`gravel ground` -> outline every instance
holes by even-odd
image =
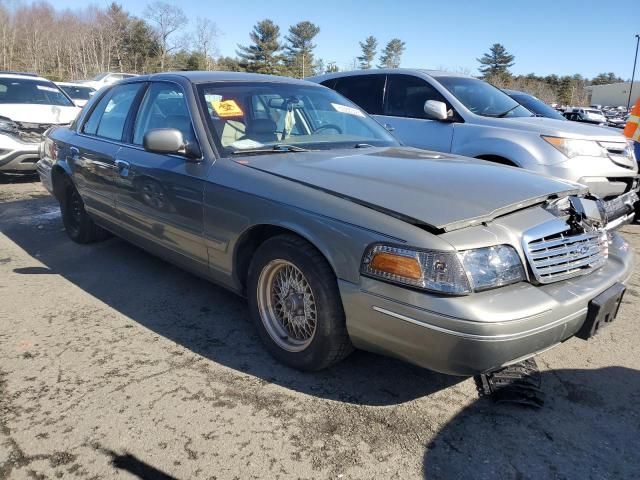
[[[244,301],[116,238],[89,246],[75,245],[64,235],[57,205],[34,179],[0,180],[0,478],[125,478],[166,479],[333,478],[640,479],[640,356],[638,352],[640,279],[635,273],[617,321],[589,343],[574,338],[538,357],[546,399],[545,408],[537,410],[510,405],[496,405],[477,396],[473,380],[443,376],[383,357],[358,351],[335,368],[316,374],[302,374],[277,364],[265,351],[248,321]],[[624,235],[637,252],[640,248],[640,225],[625,226]]]

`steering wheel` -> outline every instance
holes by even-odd
[[[331,129],[336,130],[338,134],[342,134],[343,132],[341,128],[337,125],[333,124],[326,124],[319,126],[314,132],[314,134],[327,129]]]

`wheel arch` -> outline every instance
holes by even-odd
[[[475,158],[492,162],[507,166],[520,167],[516,163],[509,159],[500,155],[487,154],[483,155],[479,155],[475,157]]]
[[[60,163],[56,163],[51,170],[51,178],[53,193],[56,199],[60,200],[64,192],[64,185],[65,179],[72,183],[70,171],[67,166],[62,166],[64,165]]]
[[[317,249],[327,262],[337,279],[338,273],[332,261],[332,256],[326,247],[320,242],[313,241],[309,233],[292,225],[287,225],[269,224],[265,223],[261,224],[253,225],[242,233],[235,244],[233,255],[233,279],[242,294],[246,294],[246,286],[248,273],[250,264],[255,252],[262,243],[269,239],[279,235],[290,234],[301,238]]]

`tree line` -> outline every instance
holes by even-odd
[[[539,76],[532,73],[525,75],[513,75],[509,70],[515,63],[515,56],[509,53],[502,44],[496,43],[491,46],[488,52],[476,60],[480,63],[479,70],[486,81],[498,87],[524,91],[533,95],[548,103],[558,103],[566,105],[586,105],[589,100],[589,93],[587,87],[594,85],[598,85],[622,82],[625,80],[611,72],[601,73],[591,79],[586,78],[579,74],[559,76],[554,74],[543,76]]]
[[[215,23],[204,16],[190,21],[179,6],[159,0],[148,3],[140,18],[131,14],[115,2],[103,8],[91,6],[79,11],[58,10],[45,0],[39,3],[19,4],[11,8],[0,3],[0,70],[32,71],[54,80],[64,80],[88,78],[100,72],[113,71],[136,73],[150,73],[169,70],[228,70],[291,76],[299,78],[340,70],[335,61],[317,58],[315,41],[321,27],[307,20],[291,25],[283,35],[278,25],[270,19],[259,20],[249,34],[249,44],[238,45],[234,56],[220,56],[217,47],[218,30]],[[561,76],[513,75],[510,71],[516,58],[497,42],[479,60],[481,77],[498,87],[524,90],[549,103],[582,104],[587,102],[587,86],[623,81],[613,73],[603,73],[589,80],[578,74]],[[394,37],[381,45],[375,36],[369,36],[359,43],[359,53],[346,68],[350,69],[395,68],[400,67],[406,43]]]
[[[169,70],[225,70],[286,75],[301,78],[340,69],[335,62],[316,58],[314,40],[321,28],[308,20],[290,26],[282,39],[279,26],[269,19],[259,21],[249,33],[249,45],[238,45],[235,56],[219,56],[216,44],[218,29],[210,19],[202,17],[190,21],[179,6],[162,1],[155,1],[147,5],[141,17],[136,17],[115,2],[104,8],[90,6],[78,11],[59,11],[46,1],[37,3],[17,4],[12,8],[0,3],[0,70],[31,71],[55,80],[88,78],[100,72],[111,71],[134,73],[150,73]],[[406,44],[397,37],[389,41],[380,53],[379,67],[398,67]],[[377,51],[377,39],[368,37],[358,64],[354,58],[353,68],[372,68]]]

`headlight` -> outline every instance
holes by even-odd
[[[490,247],[464,251],[459,254],[460,258],[475,291],[480,291],[510,284],[525,280],[525,272],[519,256],[513,247],[505,245],[499,245]]]
[[[497,287],[525,280],[524,268],[515,249],[505,245],[469,250],[458,253],[429,250],[422,250],[384,245],[375,245],[368,248],[364,256],[361,270],[363,274],[391,282],[446,294],[461,295]]]
[[[603,157],[607,157],[607,151],[599,145],[596,141],[590,140],[584,140],[547,136],[542,136],[540,137],[569,158],[580,156]]]
[[[0,116],[0,132],[2,132],[12,134],[17,134],[18,132],[18,125],[10,119],[5,117]]]
[[[417,250],[385,245],[375,245],[368,248],[364,256],[361,270],[363,274],[395,283],[438,292],[457,295],[467,294],[471,292],[470,285],[461,263],[456,253],[426,250]]]

